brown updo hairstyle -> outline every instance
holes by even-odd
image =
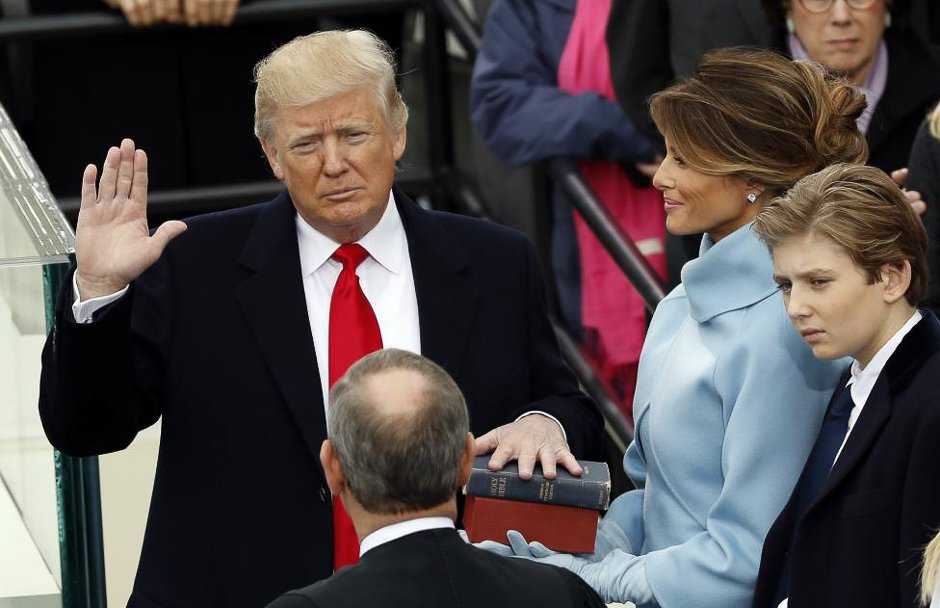
[[[866,106],[865,97],[844,80],[827,76],[814,64],[791,60],[767,50],[735,46],[710,52],[701,59],[693,76],[654,95],[651,99],[651,115],[657,127],[687,164],[705,174],[739,176],[766,187],[772,194],[780,194],[801,178],[835,162],[865,163],[868,153],[867,142],[855,123]]]
[[[913,307],[926,296],[929,280],[927,257],[927,235],[922,222],[899,187],[882,170],[872,167],[838,163],[802,179],[784,195],[773,200],[761,210],[754,222],[753,231],[772,250],[785,240],[804,235],[826,238],[844,250],[856,265],[866,273],[871,285],[881,280],[884,265],[901,267],[908,261],[911,268],[911,281],[904,297]]]

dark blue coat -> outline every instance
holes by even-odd
[[[554,157],[604,159],[631,165],[638,161],[652,159],[654,151],[648,140],[637,132],[616,101],[606,99],[595,93],[570,94],[558,88],[557,77],[559,63],[574,17],[577,0],[497,0],[490,10],[484,28],[482,48],[477,57],[472,76],[470,103],[473,122],[492,151],[509,165],[530,163]]]
[[[490,149],[508,166],[532,163],[555,157],[609,160],[631,166],[638,161],[650,161],[656,153],[646,137],[638,133],[617,102],[606,99],[595,93],[570,94],[558,88],[557,72],[574,17],[577,0],[496,0],[489,11],[483,33],[482,48],[477,57],[471,83],[470,107],[474,124]],[[562,313],[570,331],[581,332],[581,304],[579,252],[569,203],[560,189],[553,190],[552,264]]]

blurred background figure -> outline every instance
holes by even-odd
[[[913,190],[919,190],[929,210],[923,217],[928,239],[928,260],[931,273],[931,282],[927,298],[924,303],[936,312],[940,310],[940,250],[937,245],[940,240],[940,188],[940,105],[938,105],[921,125],[914,142],[909,164],[910,176],[908,185]]]
[[[611,0],[498,0],[491,6],[484,29],[483,44],[474,68],[471,89],[472,120],[492,151],[509,166],[533,163],[555,157],[578,158],[580,170],[613,215],[661,276],[665,276],[664,215],[661,196],[648,181],[655,167],[656,153],[649,139],[638,133],[614,98],[605,39]],[[574,215],[562,191],[553,190],[552,261],[561,310],[568,329],[581,338],[587,354],[593,358],[628,417],[636,379],[636,368],[648,321],[643,301],[578,215]]]
[[[925,115],[940,96],[940,66],[925,45],[908,26],[907,5],[889,0],[763,0],[775,27],[774,46],[797,59],[810,59],[819,63],[833,73],[844,76],[865,94],[869,106],[859,120],[859,127],[866,135],[870,151],[868,164],[889,172],[905,167],[917,131]]]
[[[614,0],[607,35],[613,81],[617,98],[630,118],[644,134],[657,141],[661,139],[649,115],[648,98],[676,80],[690,76],[702,55],[712,49],[743,45],[769,47],[773,38],[770,24],[758,1],[748,0]]]

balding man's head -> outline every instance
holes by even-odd
[[[428,359],[406,351],[389,349],[371,354],[358,362],[334,385],[330,395],[329,434],[350,492],[367,511],[378,514],[398,514],[431,508],[450,501],[459,485],[460,469],[466,446],[469,423],[466,405],[459,388],[446,372]]]

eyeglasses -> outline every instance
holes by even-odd
[[[836,0],[798,0],[808,12],[815,13],[823,13],[829,10]],[[868,9],[874,4],[876,0],[845,0],[850,8],[858,10]]]

